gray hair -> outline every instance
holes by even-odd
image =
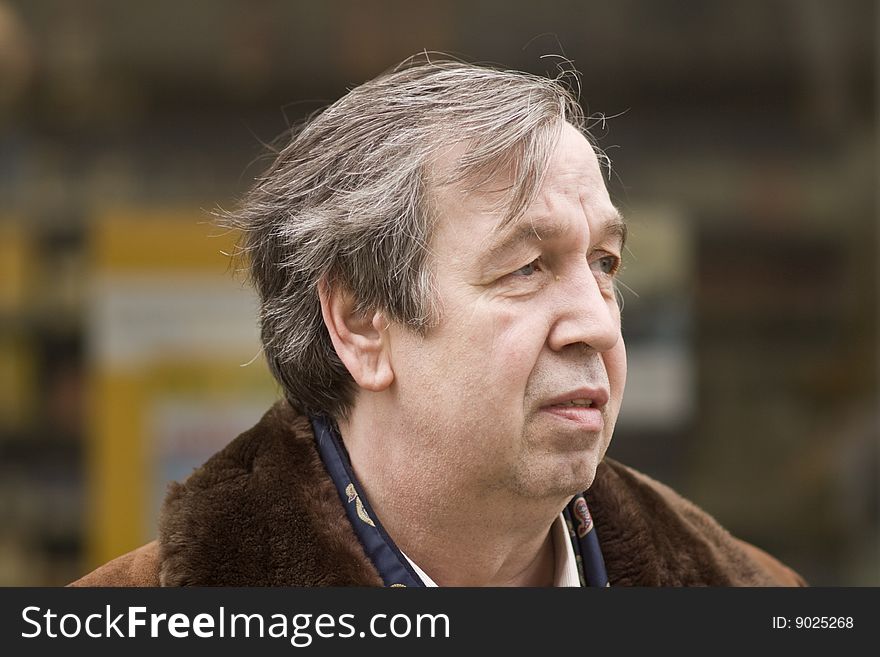
[[[262,346],[270,368],[291,403],[305,412],[325,414],[338,420],[347,416],[355,401],[357,386],[335,351],[323,321],[317,289],[322,279],[353,294],[357,312],[382,311],[391,320],[422,334],[439,320],[440,304],[433,291],[429,249],[435,218],[431,193],[440,184],[467,183],[472,191],[502,173],[512,182],[504,191],[504,222],[518,219],[535,197],[565,121],[586,133],[584,116],[575,96],[561,80],[461,63],[425,59],[408,62],[357,87],[294,130],[265,175],[259,178],[238,211],[222,214],[226,224],[241,230],[240,253],[247,258],[250,278],[259,296]],[[441,176],[433,165],[455,145],[464,144],[464,154]]]

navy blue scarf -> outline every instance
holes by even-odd
[[[385,531],[362,491],[353,471],[347,452],[332,421],[322,416],[312,416],[311,421],[320,455],[337,489],[351,524],[367,555],[375,566],[386,587],[421,587],[425,586],[406,558]],[[563,511],[569,535],[572,540],[581,586],[605,587],[609,584],[596,532],[584,496],[580,494],[575,496]]]

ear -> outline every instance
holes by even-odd
[[[354,313],[355,301],[352,294],[340,286],[331,287],[325,277],[319,281],[318,290],[322,315],[333,345],[339,357],[360,388],[376,392],[382,391],[390,386],[394,378],[388,346],[387,323],[383,314],[379,312]]]

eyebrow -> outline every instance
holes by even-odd
[[[510,229],[494,244],[489,247],[486,254],[487,259],[495,258],[509,251],[520,243],[533,243],[542,241],[546,239],[556,239],[563,236],[566,232],[558,224],[548,223],[544,224],[528,222],[528,223],[519,222],[516,226]],[[616,212],[611,220],[600,226],[596,234],[595,242],[603,242],[611,238],[618,238],[619,246],[622,251],[626,242],[628,230],[620,213]]]
[[[619,247],[622,251],[626,244],[628,233],[628,228],[621,215],[618,212],[613,220],[603,225],[599,231],[599,239],[597,241],[602,242],[610,238],[615,237],[619,240]]]

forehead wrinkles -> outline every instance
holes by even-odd
[[[508,250],[523,242],[562,238],[575,225],[584,222],[589,225],[591,216],[597,206],[596,202],[597,192],[577,169],[564,172],[550,172],[535,199],[520,218],[512,222],[496,221],[492,229],[482,240],[482,249],[488,258]]]
[[[543,134],[552,137],[552,149],[541,153],[540,177],[523,181],[515,153],[505,161],[492,167],[490,177],[484,176],[485,166],[470,177],[460,175],[462,158],[469,157],[472,142],[464,140],[442,147],[424,170],[425,196],[431,211],[431,247],[439,246],[436,239],[439,232],[451,236],[458,247],[468,251],[478,248],[482,254],[497,253],[502,242],[507,246],[519,239],[546,239],[559,233],[548,228],[554,217],[585,217],[589,223],[590,215],[597,214],[604,216],[608,199],[596,152],[589,139],[573,126],[561,122],[552,133]],[[525,196],[529,202],[524,208],[514,207]],[[435,248],[429,248],[429,256],[435,255]],[[464,255],[448,253],[445,258]],[[525,184],[529,189],[520,189]]]
[[[458,190],[446,190],[441,197],[442,210],[439,215],[443,224],[435,232],[435,236],[446,236],[444,242],[447,246],[449,237],[453,240],[453,252],[443,254],[445,258],[455,260],[478,258],[482,262],[493,259],[525,243],[560,238],[568,234],[574,221],[577,225],[587,220],[588,212],[582,201],[582,187],[572,185],[560,190],[544,189],[524,214],[513,220],[499,215],[498,204],[503,203],[504,191],[462,192]]]
[[[524,219],[538,238],[543,238],[540,224],[545,224],[555,216],[575,214],[589,218],[593,211],[610,204],[595,149],[588,139],[573,126],[565,125],[554,150],[548,160],[546,169],[541,181],[534,193],[530,204],[518,219]],[[510,222],[506,219],[498,222],[492,231],[494,240],[504,240],[512,232],[526,237],[529,231],[521,226],[522,221]]]

